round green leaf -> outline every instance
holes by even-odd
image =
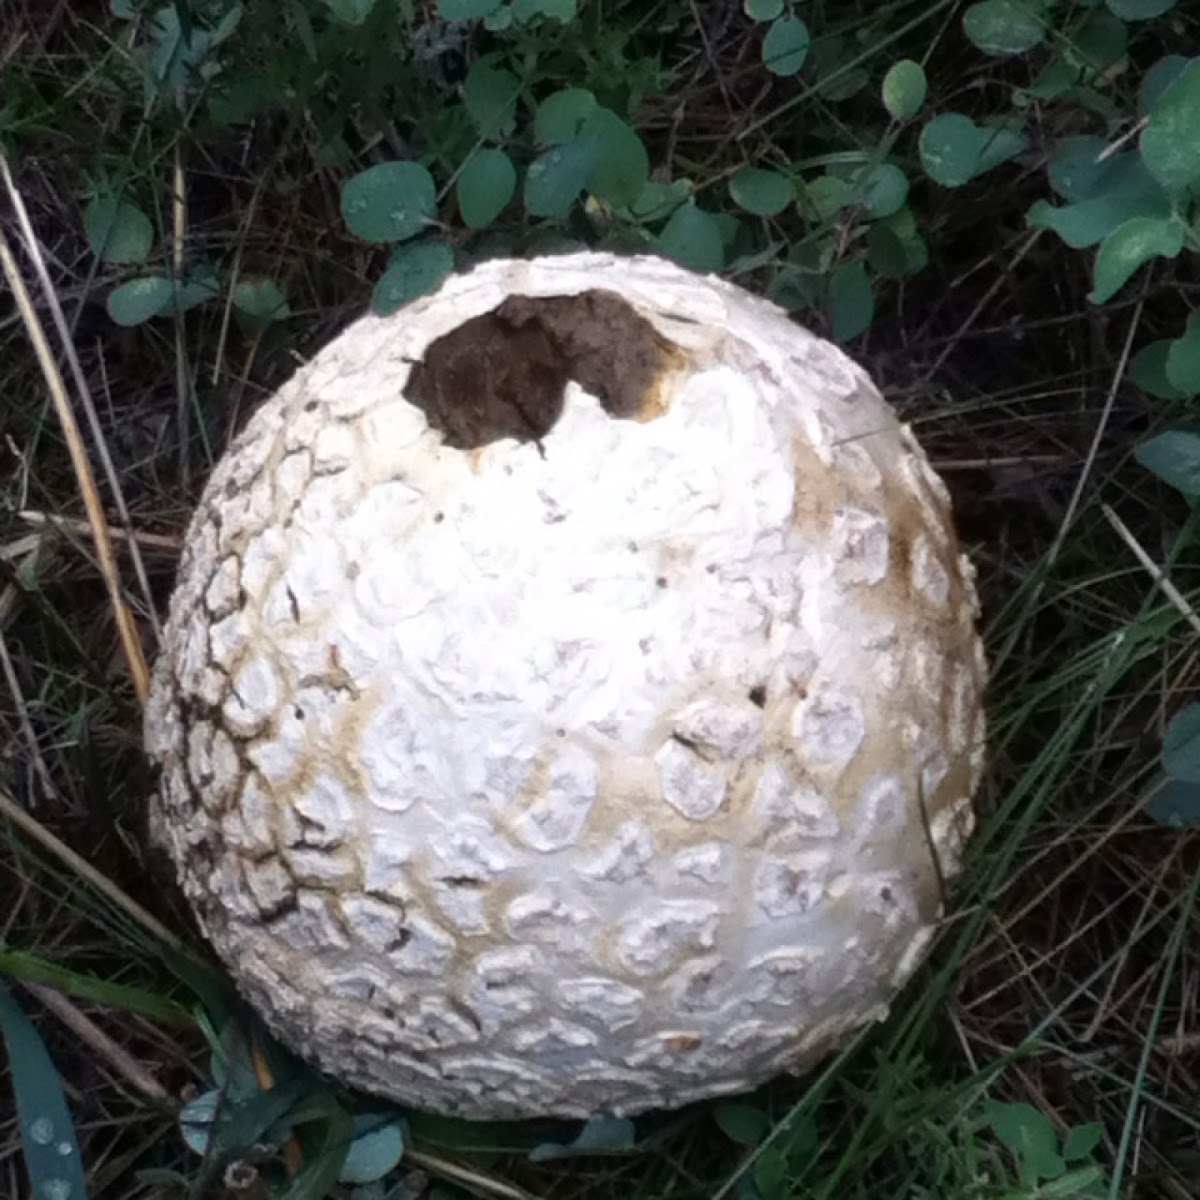
[[[1055,207],[1042,200],[1036,201],[1028,210],[1027,221],[1031,226],[1053,229],[1071,248],[1082,248],[1097,244],[1124,222],[1134,217],[1159,217],[1169,215],[1170,203],[1162,189],[1146,169],[1137,153],[1131,152],[1108,159],[1106,170],[1096,178],[1085,180],[1089,191],[1079,202],[1061,207]]]
[[[94,254],[106,263],[134,263],[143,261],[149,253],[153,242],[153,228],[148,217],[137,206],[115,197],[97,197],[87,205],[84,215],[84,227],[89,246]]]
[[[537,141],[545,145],[559,145],[571,141],[577,134],[583,122],[597,108],[597,101],[592,92],[581,88],[564,88],[550,95],[537,106],[534,121],[534,134]]]
[[[1190,498],[1200,497],[1200,436],[1189,431],[1171,430],[1155,436],[1135,448],[1135,457],[1140,464],[1171,486]]]
[[[1190,314],[1184,334],[1170,342],[1165,362],[1165,373],[1170,385],[1182,395],[1189,397],[1200,394],[1200,312]]]
[[[287,299],[276,283],[269,279],[242,279],[235,286],[232,297],[232,303],[239,313],[253,324],[264,325],[273,321],[285,319],[291,314]]]
[[[479,229],[487,226],[500,214],[510,201],[516,189],[517,172],[508,155],[502,150],[495,148],[483,148],[476,152],[464,165],[459,175],[456,187],[458,205],[463,221],[469,228]]]
[[[1060,197],[1071,202],[1082,201],[1094,193],[1110,168],[1111,159],[1103,157],[1108,145],[1106,139],[1093,135],[1075,135],[1063,138],[1054,148],[1048,168],[1048,179],[1052,188]]]
[[[631,1150],[636,1145],[636,1131],[633,1121],[628,1118],[611,1116],[594,1116],[586,1120],[576,1137],[570,1143],[545,1142],[537,1145],[530,1151],[529,1158],[531,1162],[544,1162],[604,1152],[617,1152]]]
[[[564,145],[551,147],[536,158],[527,169],[524,188],[525,209],[534,217],[562,217],[567,213],[589,181],[595,166],[596,145],[590,141],[577,139]]]
[[[1200,127],[1200,58],[1193,58],[1173,82],[1164,89],[1155,104],[1139,142],[1142,157],[1148,169],[1169,193],[1180,194],[1200,178],[1200,155],[1197,151],[1197,131]]]
[[[323,0],[338,21],[348,26],[355,27],[362,26],[374,7],[376,0]]]
[[[884,218],[898,211],[906,201],[909,185],[904,172],[893,163],[880,163],[870,168],[861,186],[862,202],[869,216],[874,219]]]
[[[1171,218],[1151,217],[1134,217],[1110,233],[1101,244],[1094,267],[1094,287],[1088,298],[1094,303],[1103,303],[1116,293],[1137,269],[1154,257],[1175,258],[1183,247],[1183,231],[1179,222]]]
[[[349,1146],[338,1176],[338,1182],[352,1184],[369,1184],[381,1180],[398,1165],[403,1155],[404,1145],[401,1122],[397,1119],[384,1122],[378,1116],[365,1115],[354,1118],[355,1135]]]
[[[740,208],[756,216],[767,217],[775,216],[790,204],[794,195],[791,180],[777,172],[760,168],[746,167],[737,171],[729,180],[729,190],[731,197]]]
[[[1174,828],[1187,828],[1200,824],[1200,783],[1160,776],[1152,794],[1145,806],[1146,813],[1157,823]]]
[[[1175,6],[1176,0],[1105,0],[1108,9],[1118,17],[1124,20],[1133,21],[1145,20],[1160,16],[1171,10]]]
[[[405,240],[417,234],[435,216],[436,186],[427,169],[419,163],[408,161],[392,161],[371,167],[346,181],[342,189],[342,213],[351,232],[366,241],[382,243]]]
[[[834,340],[847,341],[859,335],[869,327],[874,314],[874,298],[869,278],[863,263],[856,261],[841,264],[834,272],[830,281],[829,302],[829,319]]]
[[[586,185],[594,195],[615,205],[626,205],[635,201],[649,178],[650,167],[648,154],[640,137],[626,122],[610,109],[598,107],[585,119],[578,137],[593,147],[594,167]]]
[[[1200,783],[1200,704],[1192,702],[1175,715],[1169,724],[1163,738],[1162,749],[1163,767],[1169,777],[1194,783]]]
[[[762,1141],[772,1127],[772,1122],[768,1115],[761,1109],[749,1104],[736,1102],[727,1102],[718,1105],[713,1112],[714,1119],[724,1134],[738,1145],[753,1146]]]
[[[629,208],[632,215],[640,221],[649,222],[665,219],[681,204],[686,201],[692,190],[692,184],[686,179],[679,179],[667,184],[650,179],[644,186],[640,194]]]
[[[577,0],[512,0],[512,10],[517,23],[523,25],[540,16],[555,20],[564,24],[574,19],[577,13]]]
[[[1088,1157],[1100,1145],[1104,1132],[1104,1126],[1099,1123],[1091,1123],[1069,1129],[1063,1143],[1063,1157],[1069,1162],[1075,1162]]]
[[[1173,343],[1173,339],[1160,339],[1148,344],[1131,358],[1128,369],[1128,377],[1134,384],[1150,395],[1160,399],[1175,400],[1184,399],[1183,394],[1171,384],[1166,371],[1167,358]]]
[[[438,0],[437,10],[438,16],[447,21],[478,19],[486,17],[499,8],[502,0]]]
[[[1029,0],[984,0],[970,6],[964,14],[962,24],[967,37],[981,50],[989,55],[1003,56],[1024,53],[1040,43],[1046,35],[1046,22],[1040,7]]]
[[[446,243],[439,241],[427,241],[398,247],[393,253],[387,268],[373,290],[372,309],[381,316],[392,312],[418,297],[435,291],[454,267],[453,251]]]
[[[807,26],[799,17],[788,15],[779,18],[772,23],[763,39],[762,50],[762,61],[769,71],[783,77],[795,75],[801,69],[807,56],[811,40]]]
[[[801,215],[811,219],[814,215],[818,222],[824,223],[834,218],[840,210],[853,202],[853,191],[849,183],[839,176],[825,174],[805,183],[798,205]]]
[[[1028,137],[1009,123],[996,123],[982,125],[979,130],[981,137],[979,151],[979,162],[975,174],[982,174],[1020,154],[1028,146]]]
[[[893,64],[885,76],[882,85],[882,97],[883,103],[890,116],[896,120],[907,120],[912,118],[924,104],[927,93],[927,82],[924,70],[919,63],[911,59],[903,59]]]
[[[1147,115],[1155,109],[1164,91],[1182,74],[1191,60],[1181,55],[1167,55],[1157,61],[1144,75],[1139,89],[1138,106],[1140,114]]]
[[[173,305],[174,295],[171,280],[161,275],[131,280],[113,289],[107,298],[106,307],[111,318],[118,324],[125,326],[136,326],[168,310]]]
[[[491,138],[500,136],[509,130],[513,124],[516,103],[520,88],[519,79],[509,71],[493,67],[480,59],[471,66],[465,81],[463,93],[464,103],[482,137]]]
[[[868,261],[874,272],[881,277],[893,279],[903,278],[909,271],[908,257],[904,243],[894,231],[883,223],[874,223],[868,232]]]
[[[743,0],[743,7],[746,14],[749,18],[757,22],[765,22],[772,21],[781,16],[784,10],[784,0]]]
[[[1002,1103],[993,1101],[988,1104],[990,1122],[995,1135],[1014,1155],[1020,1163],[1044,1179],[1056,1179],[1065,1172],[1065,1165],[1058,1152],[1058,1137],[1051,1119],[1034,1107],[1025,1103]]]
[[[1079,71],[1095,75],[1106,70],[1120,60],[1126,53],[1128,42],[1128,27],[1106,10],[1098,8],[1092,12],[1064,46],[1064,60],[1076,73],[1069,83],[1075,83]]]
[[[945,187],[959,187],[968,182],[977,171],[980,159],[980,130],[969,117],[958,113],[947,113],[935,117],[925,124],[919,137],[919,150],[922,166],[931,179]]]
[[[712,215],[698,207],[690,200],[675,210],[656,242],[660,253],[696,271],[711,272],[719,271],[724,266],[724,246],[720,227]]]

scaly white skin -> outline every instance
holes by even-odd
[[[188,536],[145,724],[148,750],[164,771],[157,825],[201,924],[247,996],[285,1042],[345,1082],[414,1106],[474,1117],[626,1113],[749,1088],[782,1069],[801,1069],[873,1018],[918,964],[970,827],[981,758],[983,665],[971,568],[959,554],[944,487],[861,369],[762,299],[655,259],[590,255],[486,263],[397,314],[355,322],[257,412],[213,474]],[[403,395],[411,364],[433,340],[514,295],[563,296],[597,288],[616,291],[682,353],[660,384],[661,416],[615,420],[574,384],[544,446],[507,439],[473,452],[448,448]]]

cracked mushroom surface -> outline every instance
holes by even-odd
[[[984,671],[972,570],[957,545],[946,491],[913,438],[858,366],[763,299],[656,259],[590,254],[482,264],[396,314],[357,320],[258,410],[213,472],[188,534],[153,684],[145,741],[163,776],[153,822],[201,924],[243,992],[286,1044],[345,1082],[417,1107],[472,1117],[627,1113],[750,1088],[778,1071],[803,1069],[873,1018],[919,963],[968,834],[982,759]]]

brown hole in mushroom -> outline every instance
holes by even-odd
[[[767,690],[765,685],[759,684],[754,686],[749,690],[748,697],[751,702],[760,709],[765,707],[767,696]]]
[[[561,416],[565,386],[572,379],[594,396],[613,419],[647,419],[662,411],[657,382],[680,359],[681,351],[665,339],[619,295],[595,289],[575,296],[540,297],[512,296],[491,312],[471,319],[429,344],[422,361],[414,366],[405,392],[408,399],[424,411],[431,426],[440,431],[447,446],[473,450],[505,437],[540,442]]]

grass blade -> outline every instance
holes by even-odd
[[[18,1114],[22,1147],[33,1194],[42,1200],[86,1200],[87,1192],[73,1120],[67,1105],[59,1075],[39,1033],[6,986],[0,983],[0,1031],[8,1048],[10,1072]]]

